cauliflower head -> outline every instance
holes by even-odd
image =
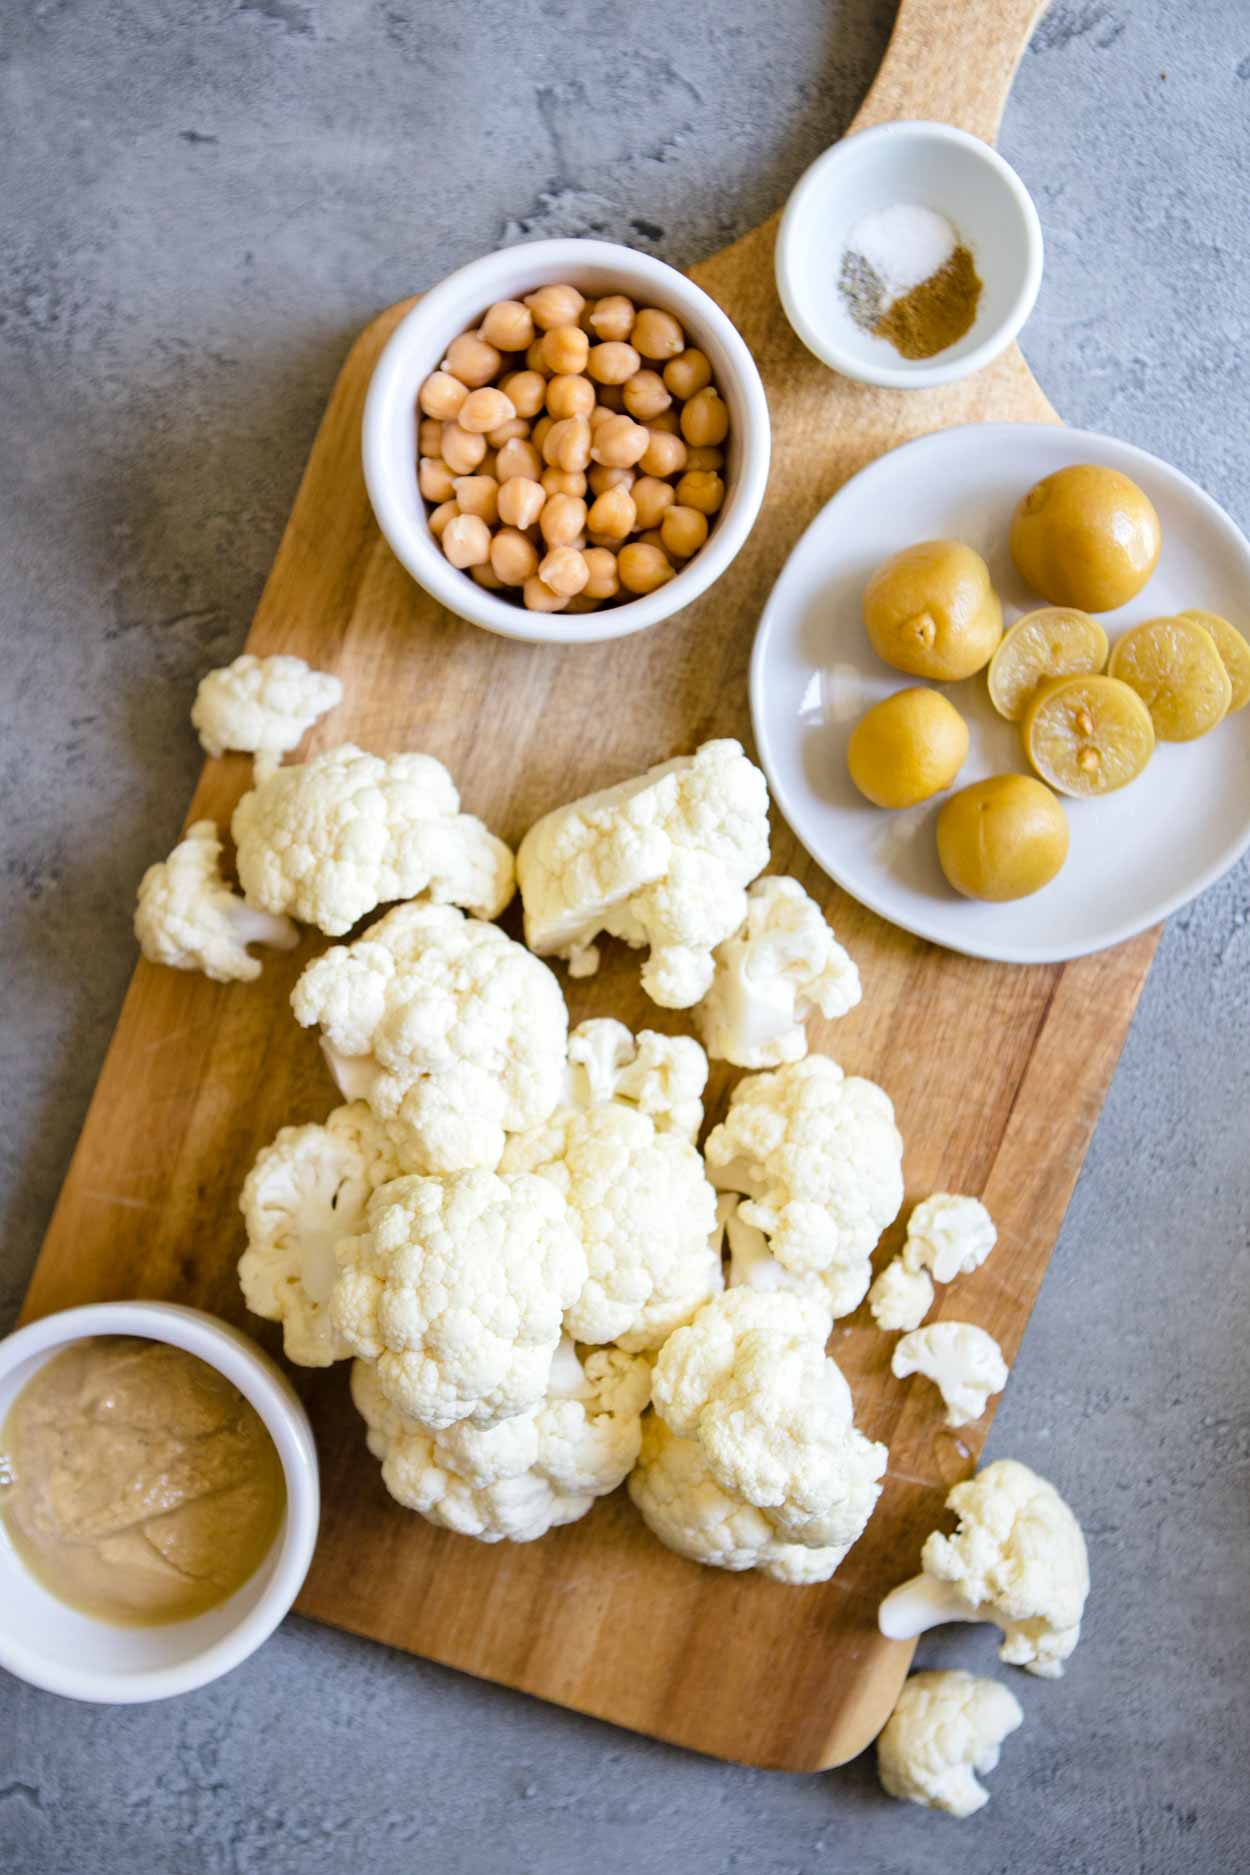
[[[584,1020],[569,1035],[565,1099],[570,1106],[584,1108],[608,1102],[631,1105],[651,1120],[657,1131],[675,1130],[694,1141],[703,1121],[702,1097],[708,1074],[707,1054],[693,1038],[643,1030],[635,1037],[625,1024],[610,1018]]]
[[[876,1278],[869,1291],[869,1306],[877,1326],[885,1331],[910,1330],[917,1328],[932,1305],[934,1297],[934,1285],[926,1269],[910,1271],[900,1255],[892,1259]]]
[[[226,883],[219,868],[222,846],[214,821],[206,819],[193,823],[168,858],[147,868],[140,883],[133,927],[144,956],[151,962],[182,970],[198,970],[217,982],[254,981],[261,973],[261,963],[248,952],[253,943],[288,951],[298,942],[298,933],[289,919],[245,902]]]
[[[693,1014],[709,1056],[755,1071],[799,1060],[807,1054],[806,1019],[816,1010],[829,1020],[847,1014],[862,998],[858,969],[833,932],[820,909],[794,878],[771,876],[758,879],[747,892],[747,916],[744,925],[717,948],[712,986]]]
[[[199,683],[190,718],[208,755],[219,757],[228,749],[254,753],[256,778],[262,778],[279,765],[282,756],[295,748],[309,728],[342,701],[342,684],[338,676],[312,669],[302,658],[286,655],[259,657],[245,653],[226,666],[209,672]]]
[[[517,871],[525,915],[526,942],[535,953],[565,958],[574,977],[594,974],[600,960],[594,940],[603,933],[650,952],[642,971],[643,988],[662,1007],[686,1008],[702,1000],[713,980],[715,948],[742,925],[747,915],[745,888],[767,864],[769,803],[765,779],[733,739],[706,742],[693,756],[674,758],[633,779],[553,810],[529,830],[517,854]]]
[[[587,1264],[568,1206],[551,1182],[525,1174],[501,1176],[477,1168],[445,1178],[401,1177],[379,1188],[369,1201],[364,1231],[337,1244],[339,1274],[329,1302],[334,1323],[353,1354],[376,1363],[380,1389],[401,1411],[436,1431],[466,1420],[485,1428],[537,1405],[546,1394],[563,1315],[586,1282]]]
[[[773,1071],[745,1077],[733,1092],[726,1119],[709,1134],[704,1153],[714,1186],[744,1195],[738,1214],[742,1223],[765,1233],[770,1257],[752,1263],[748,1281],[757,1288],[788,1287],[807,1293],[822,1292],[835,1319],[851,1312],[861,1303],[871,1281],[871,1256],[880,1235],[903,1203],[902,1142],[889,1098],[879,1086],[861,1077],[850,1077],[829,1057],[812,1055]]]
[[[961,1274],[971,1274],[988,1257],[997,1240],[996,1226],[984,1204],[974,1197],[937,1192],[917,1205],[909,1218],[902,1259],[907,1270],[916,1273],[927,1270],[935,1281],[946,1284]]]
[[[320,1367],[348,1357],[352,1350],[336,1329],[328,1305],[339,1272],[334,1250],[339,1240],[363,1229],[367,1203],[374,1190],[399,1174],[395,1150],[386,1130],[363,1101],[336,1108],[324,1124],[288,1125],[259,1153],[245,1181],[240,1198],[249,1243],[237,1267],[244,1299],[254,1314],[283,1325],[284,1353],[297,1365]]]
[[[454,908],[415,903],[395,908],[350,945],[332,947],[304,970],[291,996],[292,1008],[301,1026],[320,1026],[326,1057],[344,1096],[365,1098],[380,1117],[394,1123],[404,1170],[433,1174],[498,1164],[507,1134],[539,1126],[550,1117],[564,1091],[567,1013],[559,985],[550,969],[494,925],[467,918]]]
[[[989,1795],[976,1776],[993,1771],[999,1762],[1001,1743],[1023,1723],[1022,1709],[1010,1690],[994,1681],[957,1670],[919,1672],[907,1679],[896,1707],[876,1742],[880,1782],[889,1795],[965,1819],[987,1803]]]
[[[512,851],[477,819],[459,812],[459,796],[447,769],[433,757],[410,752],[377,757],[348,743],[270,773],[239,801],[232,820],[240,880],[250,901],[273,913],[286,913],[337,937],[383,903],[424,897],[436,905],[458,905],[484,918],[496,918],[514,895]]]
[[[963,1321],[945,1320],[905,1333],[894,1346],[891,1363],[893,1375],[902,1380],[918,1373],[938,1387],[946,1412],[946,1425],[957,1429],[982,1417],[990,1397],[1002,1391],[1010,1374],[998,1342],[983,1329]]]

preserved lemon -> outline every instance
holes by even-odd
[[[1207,630],[1212,637],[1230,679],[1232,694],[1227,713],[1234,713],[1242,709],[1250,699],[1250,643],[1241,631],[1220,615],[1197,609],[1187,609],[1178,616],[1192,621]]]
[[[966,787],[943,804],[937,819],[938,855],[948,883],[965,896],[985,901],[1009,901],[1030,895],[1049,883],[1059,872],[1067,856],[1069,835],[1066,816],[1060,802],[1040,781],[1018,774],[1003,774]]]
[[[990,698],[996,710],[1009,721],[1020,721],[1040,681],[1069,674],[1101,673],[1107,661],[1108,643],[1104,629],[1086,613],[1072,608],[1052,607],[1029,613],[1010,627],[990,662],[987,677]]]
[[[1053,604],[1097,612],[1114,609],[1130,601],[1148,581],[1158,561],[1162,533],[1157,513],[1143,490],[1126,476],[1100,465],[1085,464],[1068,467],[1042,479],[1022,498],[1013,518],[1010,536],[1011,556],[1025,583]]]
[[[1131,687],[1114,677],[1093,675],[1062,678],[1042,685],[1024,717],[1023,734],[1027,756],[1040,777],[1060,792],[1077,798],[1107,794],[1131,782],[1144,769],[1154,749],[1155,731],[1149,710]]]
[[[863,615],[872,649],[888,664],[909,674],[939,682],[956,681],[971,676],[989,661],[1002,636],[1002,609],[985,562],[973,549],[956,540],[920,542],[898,553],[874,572],[863,594]]]
[[[944,696],[930,689],[912,688],[897,692],[871,708],[853,729],[848,746],[848,766],[853,783],[874,805],[894,809],[914,806],[950,786],[967,756],[970,736],[964,720]]]
[[[1109,665],[1110,674],[1131,687],[1147,706],[1158,738],[1168,741],[1185,741],[1197,738],[1213,728],[1227,713],[1233,694],[1231,679],[1211,633],[1192,619],[1178,615],[1151,619],[1125,633],[1114,646]]]

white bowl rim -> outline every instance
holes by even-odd
[[[1036,205],[1018,173],[993,146],[966,130],[934,120],[907,118],[851,132],[814,161],[796,183],[783,211],[775,251],[776,284],[786,316],[800,340],[822,362],[853,380],[891,389],[922,389],[959,381],[985,367],[1014,341],[1034,308],[1041,282],[1044,262],[1044,241]],[[919,140],[921,135],[969,150],[1004,182],[1024,222],[1028,255],[1026,270],[1004,318],[967,355],[946,362],[876,365],[856,357],[838,344],[835,336],[810,324],[793,293],[794,252],[801,218],[811,197],[827,183],[828,173],[843,160],[848,150],[886,141]]]
[[[757,365],[736,326],[704,289],[668,262],[621,244],[577,237],[562,237],[539,242],[511,244],[470,261],[427,291],[397,325],[377,360],[366,396],[362,428],[362,456],[367,490],[380,528],[392,551],[419,585],[453,614],[505,638],[573,647],[628,637],[671,617],[699,598],[729,566],[750,535],[762,503],[770,466],[771,434],[767,399]],[[740,470],[728,488],[724,509],[705,546],[675,577],[653,593],[601,611],[576,615],[576,631],[571,631],[567,614],[536,614],[497,598],[450,564],[427,533],[413,528],[394,498],[385,442],[390,407],[414,344],[440,323],[441,309],[455,302],[475,276],[486,277],[521,255],[537,270],[557,265],[568,270],[601,268],[632,276],[664,305],[711,331],[730,360],[737,393],[746,411]],[[444,321],[450,337],[454,316],[449,313]]]
[[[175,1665],[137,1672],[70,1668],[49,1661],[0,1627],[0,1667],[44,1691],[92,1703],[127,1704],[155,1701],[197,1689],[231,1671],[267,1639],[292,1606],[310,1566],[319,1526],[320,1496],[316,1448],[307,1414],[278,1366],[240,1330],[206,1312],[179,1304],[137,1300],[83,1305],[44,1316],[0,1340],[0,1376],[6,1376],[30,1359],[99,1335],[133,1335],[181,1347],[219,1371],[239,1389],[258,1412],[279,1454],[286,1485],[287,1507],[274,1570],[257,1601],[231,1630],[199,1653]]]

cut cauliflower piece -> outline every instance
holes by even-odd
[[[1089,1586],[1088,1558],[1081,1528],[1071,1510],[1052,1485],[1018,1461],[998,1460],[951,1490],[945,1502],[960,1518],[954,1536],[931,1532],[922,1549],[922,1574],[891,1592],[879,1607],[879,1627],[889,1639],[909,1639],[947,1621],[991,1622],[1004,1632],[999,1658],[1042,1677],[1059,1677],[1079,1638],[1081,1620]]]
[[[707,1056],[692,1037],[664,1035],[645,1029],[635,1037],[625,1024],[610,1018],[595,1018],[581,1022],[569,1035],[566,1098],[569,1105],[583,1108],[610,1101],[635,1107],[652,1121],[657,1131],[675,1130],[694,1141],[703,1121],[702,1097],[708,1074]]]
[[[746,922],[716,949],[713,986],[693,1014],[709,1056],[749,1069],[764,1069],[799,1060],[807,1054],[806,1019],[816,1010],[829,1020],[847,1014],[862,998],[859,972],[816,904],[794,878],[770,876],[759,879],[748,890]]]
[[[935,1281],[947,1284],[960,1274],[971,1274],[986,1260],[997,1240],[996,1228],[986,1206],[974,1197],[938,1192],[916,1205],[910,1216],[901,1260],[910,1272],[929,1271]]]
[[[232,820],[240,880],[250,901],[274,913],[288,913],[334,937],[346,933],[359,919],[386,902],[424,897],[435,904],[458,905],[486,919],[497,917],[514,895],[512,851],[477,819],[459,812],[459,796],[447,769],[433,757],[410,752],[377,757],[348,743],[271,773],[240,799]]]
[[[1023,1723],[1022,1709],[1009,1689],[996,1682],[957,1670],[918,1672],[906,1681],[898,1702],[877,1741],[878,1773],[887,1794],[965,1819],[983,1807],[989,1795],[976,1776],[994,1771],[999,1761],[1001,1743]]]
[[[148,867],[139,885],[134,930],[144,956],[153,963],[183,970],[199,970],[216,982],[253,981],[261,974],[261,962],[248,953],[252,943],[289,951],[299,940],[292,921],[247,903],[225,883],[220,867],[222,844],[214,821],[206,819],[194,822],[166,860]]]
[[[227,666],[211,671],[200,682],[190,716],[205,752],[218,758],[228,749],[254,754],[257,780],[273,772],[284,755],[295,749],[309,728],[342,701],[342,684],[338,676],[312,669],[302,658],[286,655],[259,657],[244,653]]]
[[[743,1194],[738,1219],[766,1235],[771,1259],[753,1261],[743,1279],[756,1288],[788,1287],[807,1293],[821,1287],[834,1319],[850,1313],[861,1303],[871,1281],[871,1256],[880,1235],[903,1203],[902,1142],[888,1095],[873,1082],[845,1075],[835,1061],[818,1054],[775,1070],[743,1078],[733,1093],[725,1120],[710,1133],[704,1152],[714,1186]]]
[[[246,1306],[262,1318],[283,1323],[285,1356],[298,1365],[318,1367],[346,1358],[352,1350],[335,1328],[328,1305],[338,1274],[335,1244],[363,1229],[367,1203],[374,1190],[399,1174],[395,1150],[387,1132],[363,1101],[335,1109],[325,1123],[285,1127],[258,1155],[244,1183],[240,1200],[249,1243],[237,1266]]]
[[[467,918],[455,908],[416,903],[395,908],[350,945],[332,947],[305,969],[292,992],[292,1008],[301,1026],[320,1025],[325,1056],[345,1097],[364,1097],[379,1116],[394,1123],[404,1170],[433,1174],[498,1164],[507,1134],[539,1126],[551,1116],[564,1091],[568,1011],[552,971],[494,925]]]
[[[383,1391],[375,1366],[358,1359],[352,1370],[352,1397],[367,1425],[369,1450],[382,1461],[382,1479],[393,1498],[433,1523],[484,1542],[534,1540],[585,1515],[595,1501],[624,1482],[638,1456],[650,1377],[647,1362],[614,1349],[599,1350],[580,1360],[571,1342],[563,1341],[557,1351],[546,1396],[539,1405],[486,1429],[465,1421],[434,1433],[399,1410]]]
[[[877,1326],[884,1331],[913,1330],[917,1328],[932,1305],[935,1291],[932,1279],[924,1268],[910,1271],[900,1255],[891,1260],[876,1278],[869,1291],[869,1306]]]
[[[517,871],[525,915],[526,942],[535,953],[564,958],[574,976],[592,975],[600,962],[594,939],[604,933],[651,952],[642,969],[643,988],[661,1006],[684,1009],[702,1000],[713,981],[713,950],[743,924],[747,914],[745,888],[768,863],[768,801],[765,779],[733,739],[706,742],[694,755],[671,759],[630,780],[553,810],[529,830],[517,854]]]
[[[956,1429],[980,1419],[991,1396],[1003,1391],[1010,1373],[998,1342],[986,1331],[970,1323],[946,1319],[902,1335],[892,1351],[891,1369],[898,1380],[918,1374],[936,1384],[946,1408],[946,1425]]]
[[[465,1419],[486,1428],[537,1405],[547,1392],[564,1312],[579,1294],[587,1275],[586,1259],[566,1202],[551,1182],[525,1174],[502,1176],[474,1169],[442,1179],[405,1176],[379,1188],[369,1202],[365,1230],[338,1243],[339,1274],[330,1302],[333,1321],[354,1354],[377,1363],[378,1382],[389,1400],[430,1429],[441,1430]]]

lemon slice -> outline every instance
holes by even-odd
[[[1216,725],[1226,713],[1232,696],[1232,684],[1211,634],[1202,626],[1180,615],[1154,618],[1126,632],[1113,647],[1108,672],[1130,686],[1147,705],[1159,740],[1182,741],[1198,738]]]
[[[1042,683],[1029,706],[1023,721],[1024,748],[1037,774],[1059,792],[1074,797],[1093,797],[1111,792],[1134,780],[1146,765],[1154,748],[1155,731],[1148,708],[1132,687],[1112,676],[1076,675]]]
[[[990,698],[996,710],[1009,721],[1020,721],[1040,681],[1065,675],[1099,673],[1106,667],[1109,641],[1101,625],[1084,612],[1069,607],[1042,608],[1019,619],[1009,628],[989,664],[987,678]]]
[[[1250,643],[1242,632],[1222,616],[1200,609],[1187,609],[1178,616],[1192,621],[1207,630],[1213,638],[1232,685],[1232,694],[1227,713],[1231,714],[1242,709],[1250,699]]]

